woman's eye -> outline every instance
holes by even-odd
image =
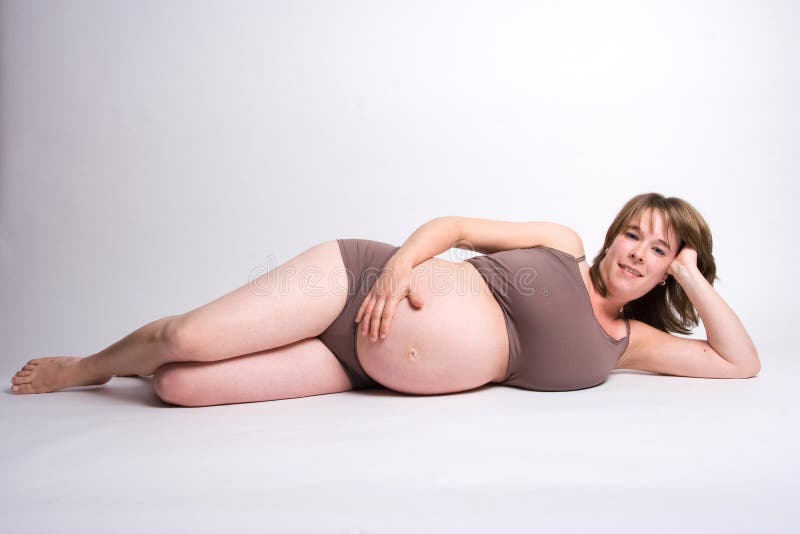
[[[638,239],[636,235],[632,233],[628,232],[624,235],[631,237],[633,239]],[[665,253],[662,249],[658,248],[656,248],[657,253],[660,255],[664,256],[666,254]]]

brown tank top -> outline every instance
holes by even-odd
[[[625,337],[615,340],[605,332],[594,314],[588,292],[578,265],[586,256],[576,257],[551,247],[540,246],[532,248],[507,250],[467,259],[475,266],[486,281],[503,311],[509,339],[509,362],[503,384],[530,390],[563,391],[582,389],[599,385],[607,379],[619,358],[627,348],[630,334],[630,323],[625,319],[627,333]]]

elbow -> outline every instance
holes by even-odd
[[[756,369],[754,370],[749,370],[746,372],[738,376],[737,378],[743,379],[747,379],[754,378],[759,374],[760,370],[761,369]]]
[[[439,216],[429,220],[427,224],[434,224],[451,225],[455,226],[460,224],[460,217],[456,216]]]
[[[751,378],[756,376],[760,373],[761,369],[761,364],[757,354],[758,353],[754,354],[753,363],[746,368],[746,372],[744,378]]]
[[[441,216],[433,219],[431,222],[437,221],[441,225],[448,227],[453,238],[454,244],[459,244],[464,237],[463,228],[463,218],[459,216]]]
[[[753,376],[755,376],[760,372],[761,368],[761,364],[759,356],[757,350],[754,350],[753,354],[754,368],[753,372]]]

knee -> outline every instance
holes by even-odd
[[[153,377],[153,385],[155,393],[160,399],[166,403],[181,406],[191,406],[190,399],[191,393],[190,386],[190,382],[187,378],[187,370],[182,368],[182,363],[169,363],[158,368]]]
[[[193,349],[192,344],[194,337],[191,332],[186,315],[175,315],[164,318],[158,333],[159,341],[172,353],[187,358]]]

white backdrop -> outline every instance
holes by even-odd
[[[356,236],[399,244],[420,225],[438,215],[460,215],[511,220],[552,220],[573,226],[582,235],[589,260],[596,254],[607,226],[628,197],[650,190],[685,198],[704,214],[714,233],[720,292],[743,321],[760,351],[765,374],[771,359],[794,352],[797,246],[794,224],[798,162],[800,10],[797,3],[757,0],[745,2],[327,1],[1,1],[0,6],[0,367],[8,378],[29,358],[48,355],[86,355],[101,349],[150,320],[194,308],[246,283],[250,272],[272,261],[283,262],[319,241]]]

